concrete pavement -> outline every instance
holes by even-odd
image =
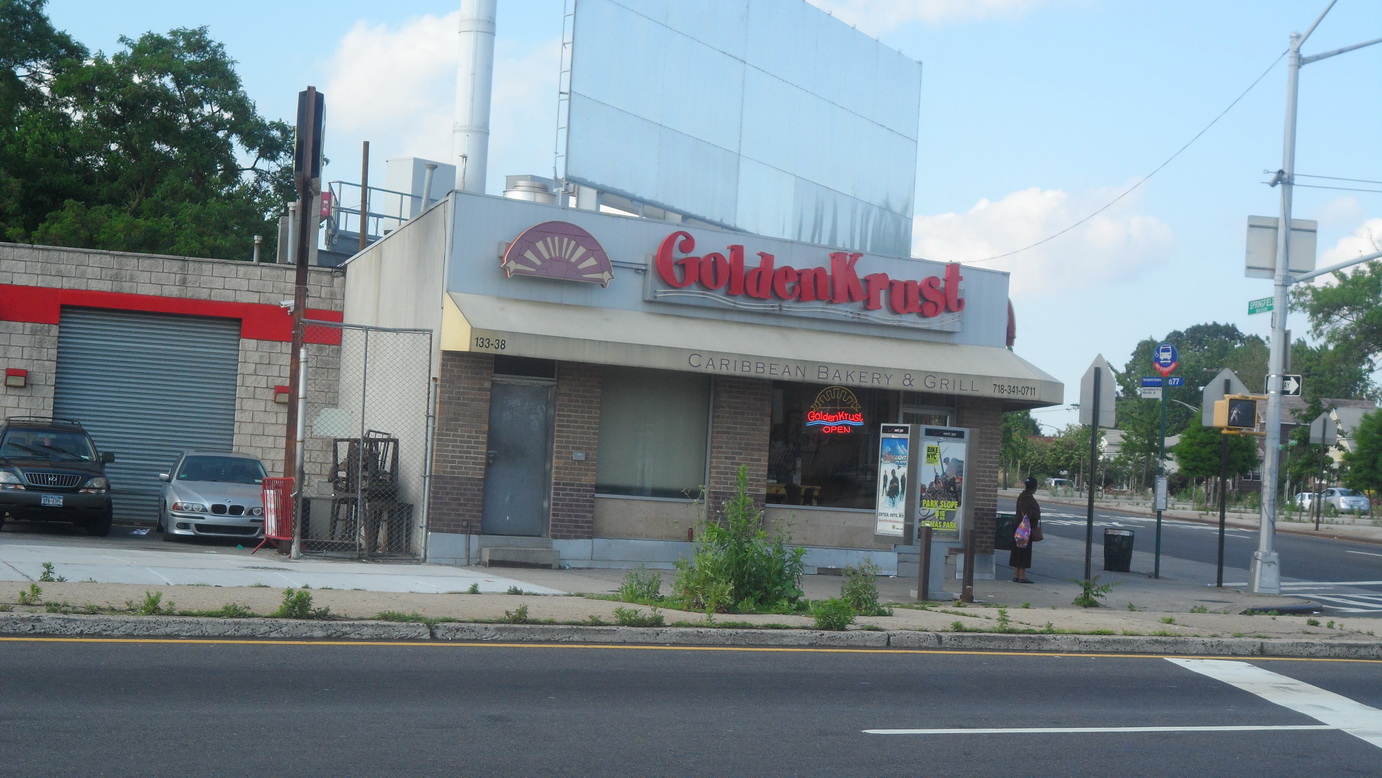
[[[1043,579],[1038,566],[1035,584],[979,580],[974,583],[973,602],[916,602],[914,580],[879,578],[880,601],[893,604],[892,616],[861,617],[845,632],[816,631],[811,616],[706,614],[649,608],[585,595],[612,595],[626,578],[626,570],[556,570],[369,563],[308,558],[296,560],[226,544],[163,544],[135,538],[95,539],[10,524],[0,536],[0,635],[101,635],[292,639],[477,640],[724,645],[1134,652],[1162,654],[1319,656],[1382,658],[1381,622],[1371,618],[1328,618],[1311,614],[1308,600],[1287,596],[1256,595],[1238,588],[1132,573],[1100,572],[1100,582],[1114,584],[1095,609],[1074,605],[1080,587],[1071,581]],[[309,592],[316,619],[261,618],[280,610],[288,589]],[[811,574],[802,580],[807,599],[819,600],[840,595],[841,577]],[[1327,526],[1328,534],[1360,540],[1382,540],[1382,530],[1368,523]],[[653,621],[660,616],[664,626],[621,627],[619,610]],[[1071,553],[1049,539],[1042,544],[1042,554]],[[229,612],[259,617],[231,618],[185,615]],[[668,593],[674,571],[658,571]],[[1280,522],[1278,532],[1312,530]],[[946,591],[958,594],[960,581],[946,581]]]

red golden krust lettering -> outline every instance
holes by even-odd
[[[867,274],[864,279],[867,289],[866,296],[863,307],[867,310],[878,310],[882,308],[882,298],[891,279],[884,273]]]
[[[959,265],[955,263],[949,263],[945,271],[945,290],[946,310],[952,312],[959,312],[963,310],[965,301],[959,297],[959,284],[962,279],[960,274]]]
[[[737,296],[744,294],[744,246],[736,244],[729,246],[729,261],[730,273],[728,294]]]
[[[798,292],[797,282],[799,277],[798,270],[789,266],[783,266],[774,271],[772,285],[772,293],[781,300],[792,300],[797,298]]]
[[[814,267],[799,271],[799,299],[805,302],[831,300],[829,271],[822,267]]]
[[[924,301],[921,305],[920,315],[927,318],[937,316],[943,311],[946,300],[944,292],[941,288],[941,281],[938,277],[932,276],[921,280],[920,294]]]
[[[663,283],[673,288],[683,288],[697,284],[711,291],[720,291],[729,296],[746,295],[756,299],[844,304],[861,303],[865,310],[879,310],[886,306],[892,313],[930,318],[963,311],[966,303],[959,288],[963,280],[959,264],[948,263],[942,276],[930,276],[917,280],[891,278],[887,273],[872,273],[860,277],[857,265],[862,253],[830,252],[828,267],[796,268],[786,265],[778,266],[774,254],[759,251],[757,266],[747,267],[745,245],[734,244],[727,246],[727,253],[709,252],[702,256],[692,255],[696,247],[696,240],[687,231],[676,231],[666,236],[659,244],[655,259],[656,271]]]
[[[700,269],[701,283],[709,289],[718,290],[727,286],[730,279],[730,265],[725,256],[716,252],[709,252],[700,259]]]
[[[775,259],[774,255],[764,252],[759,252],[759,266],[747,272],[746,283],[746,290],[748,295],[753,298],[766,300],[771,298]]]
[[[830,275],[833,282],[833,293],[831,301],[837,304],[856,302],[864,299],[864,291],[854,266],[863,255],[859,253],[834,252],[830,254],[831,264]]]
[[[685,254],[695,250],[695,239],[686,231],[677,231],[670,234],[660,243],[656,257],[656,268],[659,276],[663,282],[674,288],[683,288],[697,282],[697,262],[699,258],[688,256],[680,260],[674,260],[673,255],[674,250]],[[676,267],[682,267],[683,275],[678,277]]]

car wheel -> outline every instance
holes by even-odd
[[[109,535],[112,524],[112,508],[108,506],[103,514],[97,519],[92,521],[88,526],[88,531],[90,535],[98,537],[104,537]]]

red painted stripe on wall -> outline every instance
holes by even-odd
[[[292,318],[286,310],[276,305],[80,290],[0,284],[0,320],[58,325],[62,306],[67,306],[238,319],[241,323],[241,338],[283,342],[292,342]],[[340,345],[340,331],[334,328],[308,327],[308,343],[334,345]],[[342,321],[342,312],[308,308],[308,319],[336,322]]]

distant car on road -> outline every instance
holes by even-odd
[[[163,483],[157,525],[165,541],[191,537],[233,537],[255,539],[263,537],[263,520],[262,483],[267,474],[260,460],[246,453],[184,452],[170,471],[158,476]]]
[[[1314,501],[1318,493],[1296,493],[1292,500],[1293,506],[1299,509],[1306,510],[1311,510],[1314,505]]]
[[[1369,498],[1357,490],[1341,487],[1331,487],[1323,490],[1322,495],[1323,504],[1332,507],[1340,513],[1350,513],[1369,514],[1371,507]]]

